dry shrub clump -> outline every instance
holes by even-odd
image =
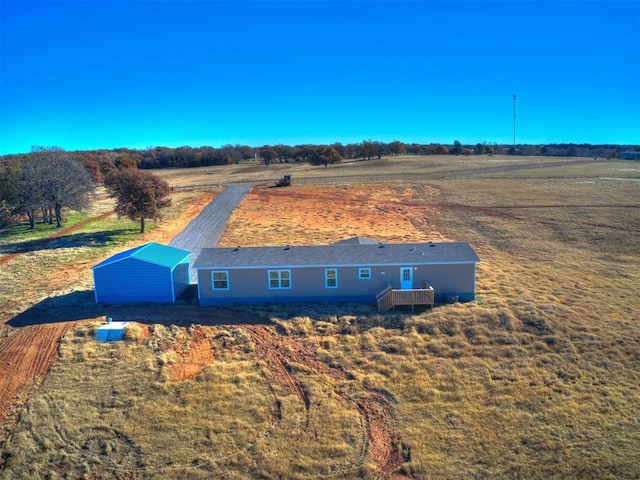
[[[140,341],[143,336],[143,328],[140,324],[131,322],[131,323],[127,324],[124,331],[124,340],[133,341]]]

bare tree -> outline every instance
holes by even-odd
[[[260,153],[259,153],[262,158],[265,165],[268,166],[277,158],[277,154],[275,150],[269,146],[265,146],[260,149]]]
[[[38,165],[35,161],[30,161],[23,164],[18,182],[18,211],[26,215],[29,221],[30,228],[35,230],[35,221],[38,211],[44,211],[46,203],[44,196],[44,183],[42,173],[39,168],[42,164]],[[47,220],[43,215],[43,222]]]
[[[20,164],[16,161],[12,161],[4,162],[0,161],[0,228],[11,224],[14,215],[19,204],[19,184],[21,173]]]
[[[64,208],[81,211],[89,207],[91,194],[95,188],[92,176],[79,162],[71,159],[64,150],[57,147],[44,148],[37,147],[33,149],[33,170],[31,174],[32,188],[39,190],[44,201],[42,207],[53,211],[57,227],[62,227],[62,212]]]

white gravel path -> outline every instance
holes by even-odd
[[[173,247],[191,252],[190,260],[191,266],[198,256],[202,248],[214,247],[220,239],[223,230],[234,209],[246,195],[253,185],[249,183],[229,185],[188,224],[185,229],[173,238],[169,245]],[[192,282],[196,273],[192,271]]]

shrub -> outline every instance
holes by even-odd
[[[130,323],[125,326],[123,339],[129,341],[138,341],[142,339],[143,329],[141,325],[137,323]]]

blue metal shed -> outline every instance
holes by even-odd
[[[115,304],[143,302],[166,303],[174,303],[189,285],[190,281],[189,264],[190,252],[183,250],[151,242],[117,254],[92,267],[93,273],[96,303]]]

